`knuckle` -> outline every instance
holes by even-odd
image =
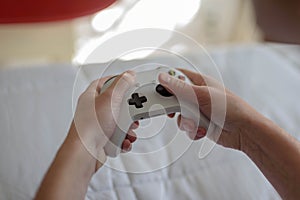
[[[96,79],[95,81],[94,79],[90,85],[96,85],[99,81],[99,79]]]
[[[104,92],[104,96],[108,97],[112,97],[114,92],[114,87],[110,87]]]
[[[123,93],[116,90],[114,89],[116,88],[112,87],[110,88],[103,93],[103,97],[105,101],[112,101],[114,103],[120,103],[123,99],[124,94]]]
[[[177,79],[171,79],[172,83],[170,83],[176,87],[176,88],[183,89],[187,87],[186,81],[185,83],[184,81]]]
[[[105,101],[112,99],[113,95],[113,90],[109,89],[110,90],[107,90],[104,92],[102,97],[100,98],[103,98],[104,102]]]
[[[87,90],[86,92],[85,90],[84,92],[80,94],[78,98],[78,102],[81,101],[83,101],[85,98],[86,100],[86,98],[88,94]]]
[[[202,103],[206,103],[210,102],[210,95],[208,87],[204,86],[199,86],[196,91],[197,91],[196,93],[198,97],[199,102]]]

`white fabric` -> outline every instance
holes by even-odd
[[[0,70],[0,125],[1,129],[0,140],[0,199],[31,199],[34,195],[38,185],[56,153],[66,134],[72,117],[72,91],[77,69],[67,65],[60,66],[45,66],[37,68],[32,68],[8,70]],[[195,142],[183,156],[169,167],[150,173],[138,174],[118,172],[105,166],[95,174],[90,184],[86,198],[90,200],[95,199],[280,199],[274,189],[247,157],[239,152],[218,147],[204,160],[198,160],[199,142]],[[300,87],[300,68],[297,63],[281,55],[271,46],[246,46],[214,51],[210,53],[218,65],[226,86],[246,100],[262,113],[273,120],[292,134],[300,139],[297,126],[300,119],[300,107],[298,102]],[[134,145],[133,151],[145,151],[159,146],[171,136],[176,127],[175,120],[160,117],[168,122],[165,131],[149,141],[138,140]],[[133,165],[150,166],[156,164],[149,160],[123,160],[122,164],[125,169],[129,168]],[[98,77],[97,71],[102,66],[86,68],[85,75],[88,81]],[[171,159],[176,149],[171,149],[162,156],[163,159]],[[138,135],[143,135],[151,134],[151,128],[140,128],[144,130],[138,130]],[[111,72],[120,73],[124,69],[115,67]],[[279,47],[284,51],[285,47]],[[137,63],[143,61],[133,61]]]

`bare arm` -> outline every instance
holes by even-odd
[[[58,152],[53,162],[44,178],[40,187],[36,195],[35,200],[80,200],[84,199],[88,186],[90,180],[92,176],[102,165],[106,160],[106,156],[103,148],[113,133],[116,125],[114,118],[113,113],[118,116],[119,108],[124,94],[127,90],[134,82],[135,76],[133,72],[125,72],[115,80],[113,84],[104,92],[100,94],[101,87],[107,78],[94,81],[82,95],[80,96],[73,121],[67,137]],[[138,123],[133,123],[127,133],[127,135],[123,142],[122,147],[123,151],[129,151],[132,143],[136,140],[136,134],[132,131],[138,127]],[[116,95],[121,95],[116,98],[112,98],[113,91],[116,91]]]
[[[90,155],[82,144],[79,138],[73,124],[67,138],[59,150],[53,163],[49,169],[45,177],[35,198],[36,200],[41,199],[45,200],[64,199],[84,199],[88,186],[89,181],[96,170],[96,166],[97,160]],[[101,165],[99,162],[99,168]]]
[[[248,155],[259,168],[265,176],[271,183],[281,196],[283,199],[300,199],[300,143],[293,137],[271,121],[261,116],[252,118],[247,131],[243,132],[241,143],[241,150]]]
[[[197,97],[200,109],[207,117],[210,117],[211,107],[211,97],[218,99],[225,95],[227,102],[226,117],[224,126],[220,127],[222,130],[218,143],[226,147],[242,151],[247,154],[258,167],[282,197],[286,199],[300,199],[300,142],[298,141],[274,123],[260,114],[244,101],[222,86],[215,80],[200,74],[186,70],[182,70],[192,81],[196,85],[190,85],[167,74],[161,74],[159,78],[161,83],[176,95],[181,95],[182,98],[189,98],[187,91],[195,92]],[[203,131],[203,127],[196,127],[193,121],[179,116],[178,123],[179,128],[187,132],[191,139],[199,139],[204,136]],[[213,121],[218,125],[222,123]]]

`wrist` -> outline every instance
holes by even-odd
[[[69,132],[67,137],[64,142],[61,146],[41,185],[39,190],[36,196],[36,199],[83,199],[87,191],[88,185],[92,176],[95,172],[97,161],[85,148],[82,144],[72,123],[72,125]]]
[[[252,154],[254,152],[253,151],[257,150],[258,146],[257,145],[258,140],[261,138],[256,136],[265,128],[263,127],[265,122],[266,122],[266,118],[259,113],[254,110],[253,111],[252,113],[251,111],[249,115],[248,113],[242,121],[242,126],[240,126],[240,136],[240,150],[249,156],[250,150]]]
[[[299,196],[299,181],[295,178],[300,177],[299,169],[300,167],[299,155],[300,157],[300,146],[297,140],[273,122],[265,117],[261,115],[261,117],[254,117],[249,120],[249,125],[243,135],[242,144],[242,150],[256,165],[283,198],[290,199],[293,197]]]
[[[255,111],[251,115],[251,116],[246,119],[244,130],[241,135],[241,151],[248,155],[249,156],[255,152],[261,153],[261,147],[260,145],[266,137],[266,134],[270,134],[269,133],[276,125],[271,121],[259,113]]]
[[[62,152],[67,155],[71,156],[74,160],[78,162],[78,166],[87,177],[91,177],[103,164],[99,162],[97,162],[97,160],[87,149],[82,142],[76,130],[74,123],[72,123],[70,130],[66,139],[63,145],[62,146]]]

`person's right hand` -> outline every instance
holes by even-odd
[[[218,81],[210,77],[184,69],[178,69],[181,71],[195,84],[191,85],[181,80],[173,77],[165,73],[159,74],[159,80],[161,84],[175,94],[175,95],[188,101],[192,95],[186,94],[190,91],[193,91],[196,95],[200,110],[209,120],[211,115],[211,101],[212,97],[216,99],[226,99],[226,110],[222,109],[222,106],[216,109],[217,112],[226,112],[226,114],[224,126],[220,127],[223,124],[221,120],[212,121],[222,130],[218,143],[226,147],[234,148],[241,151],[243,138],[246,131],[251,131],[251,125],[253,121],[263,117],[244,101],[242,99],[223,87]],[[197,127],[193,121],[185,118],[180,115],[178,118],[178,125],[180,129],[186,131],[191,139],[199,139],[205,136],[206,130],[202,127]]]

